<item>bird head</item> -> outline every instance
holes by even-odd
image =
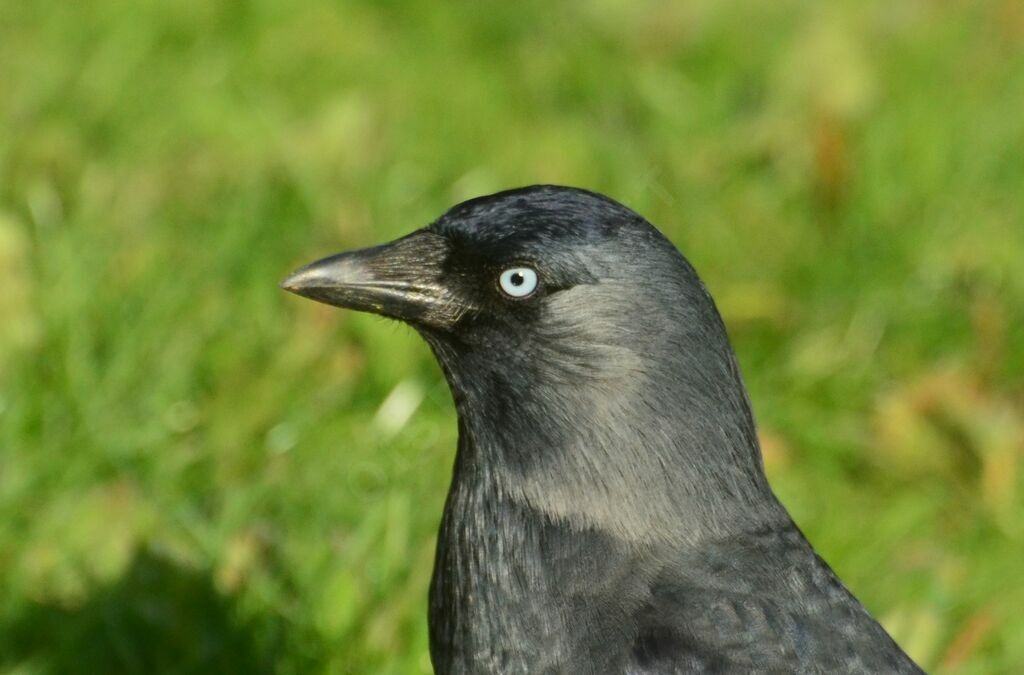
[[[742,381],[719,314],[695,271],[669,240],[641,216],[605,196],[574,188],[534,186],[474,199],[455,206],[430,225],[386,245],[330,256],[301,268],[281,283],[286,290],[324,303],[398,319],[414,327],[432,347],[453,390],[463,433],[472,437],[475,457],[503,476],[503,489],[557,516],[612,521],[611,508],[629,514],[624,500],[637,501],[637,508],[676,512],[695,507],[686,497],[724,490],[741,493],[721,502],[742,503],[752,494],[759,499],[765,490],[753,422]],[[609,526],[634,530],[653,513],[637,513]]]

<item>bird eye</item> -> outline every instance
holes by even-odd
[[[515,267],[504,270],[499,277],[499,288],[507,295],[514,298],[523,298],[528,296],[534,292],[538,284],[538,279],[536,271],[528,267]]]

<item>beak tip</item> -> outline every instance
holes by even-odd
[[[301,292],[304,287],[304,276],[305,267],[292,273],[282,280],[278,285],[283,290],[295,294],[301,294]]]
[[[278,284],[279,288],[287,292],[296,293],[296,287],[291,277],[290,276],[283,280]]]

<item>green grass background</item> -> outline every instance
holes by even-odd
[[[453,456],[456,423],[446,387],[425,346],[405,327],[286,296],[276,283],[298,264],[344,248],[373,244],[422,226],[460,199],[523,184],[554,181],[603,191],[641,212],[668,233],[700,270],[725,315],[754,400],[772,483],[816,547],[915,658],[938,674],[1024,672],[1024,6],[1015,0],[692,1],[606,0],[555,3],[289,2],[278,0],[0,0],[0,673],[428,673],[425,604],[435,536]]]

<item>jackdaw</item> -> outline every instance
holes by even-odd
[[[395,318],[410,324],[430,345],[450,386],[457,412],[459,437],[452,481],[442,517],[429,602],[430,652],[437,673],[917,673],[921,671],[818,557],[773,493],[765,477],[751,406],[722,319],[694,268],[660,232],[640,215],[601,194],[566,187],[532,186],[465,201],[430,225],[386,245],[331,256],[300,269],[282,283],[285,289],[320,302]]]

